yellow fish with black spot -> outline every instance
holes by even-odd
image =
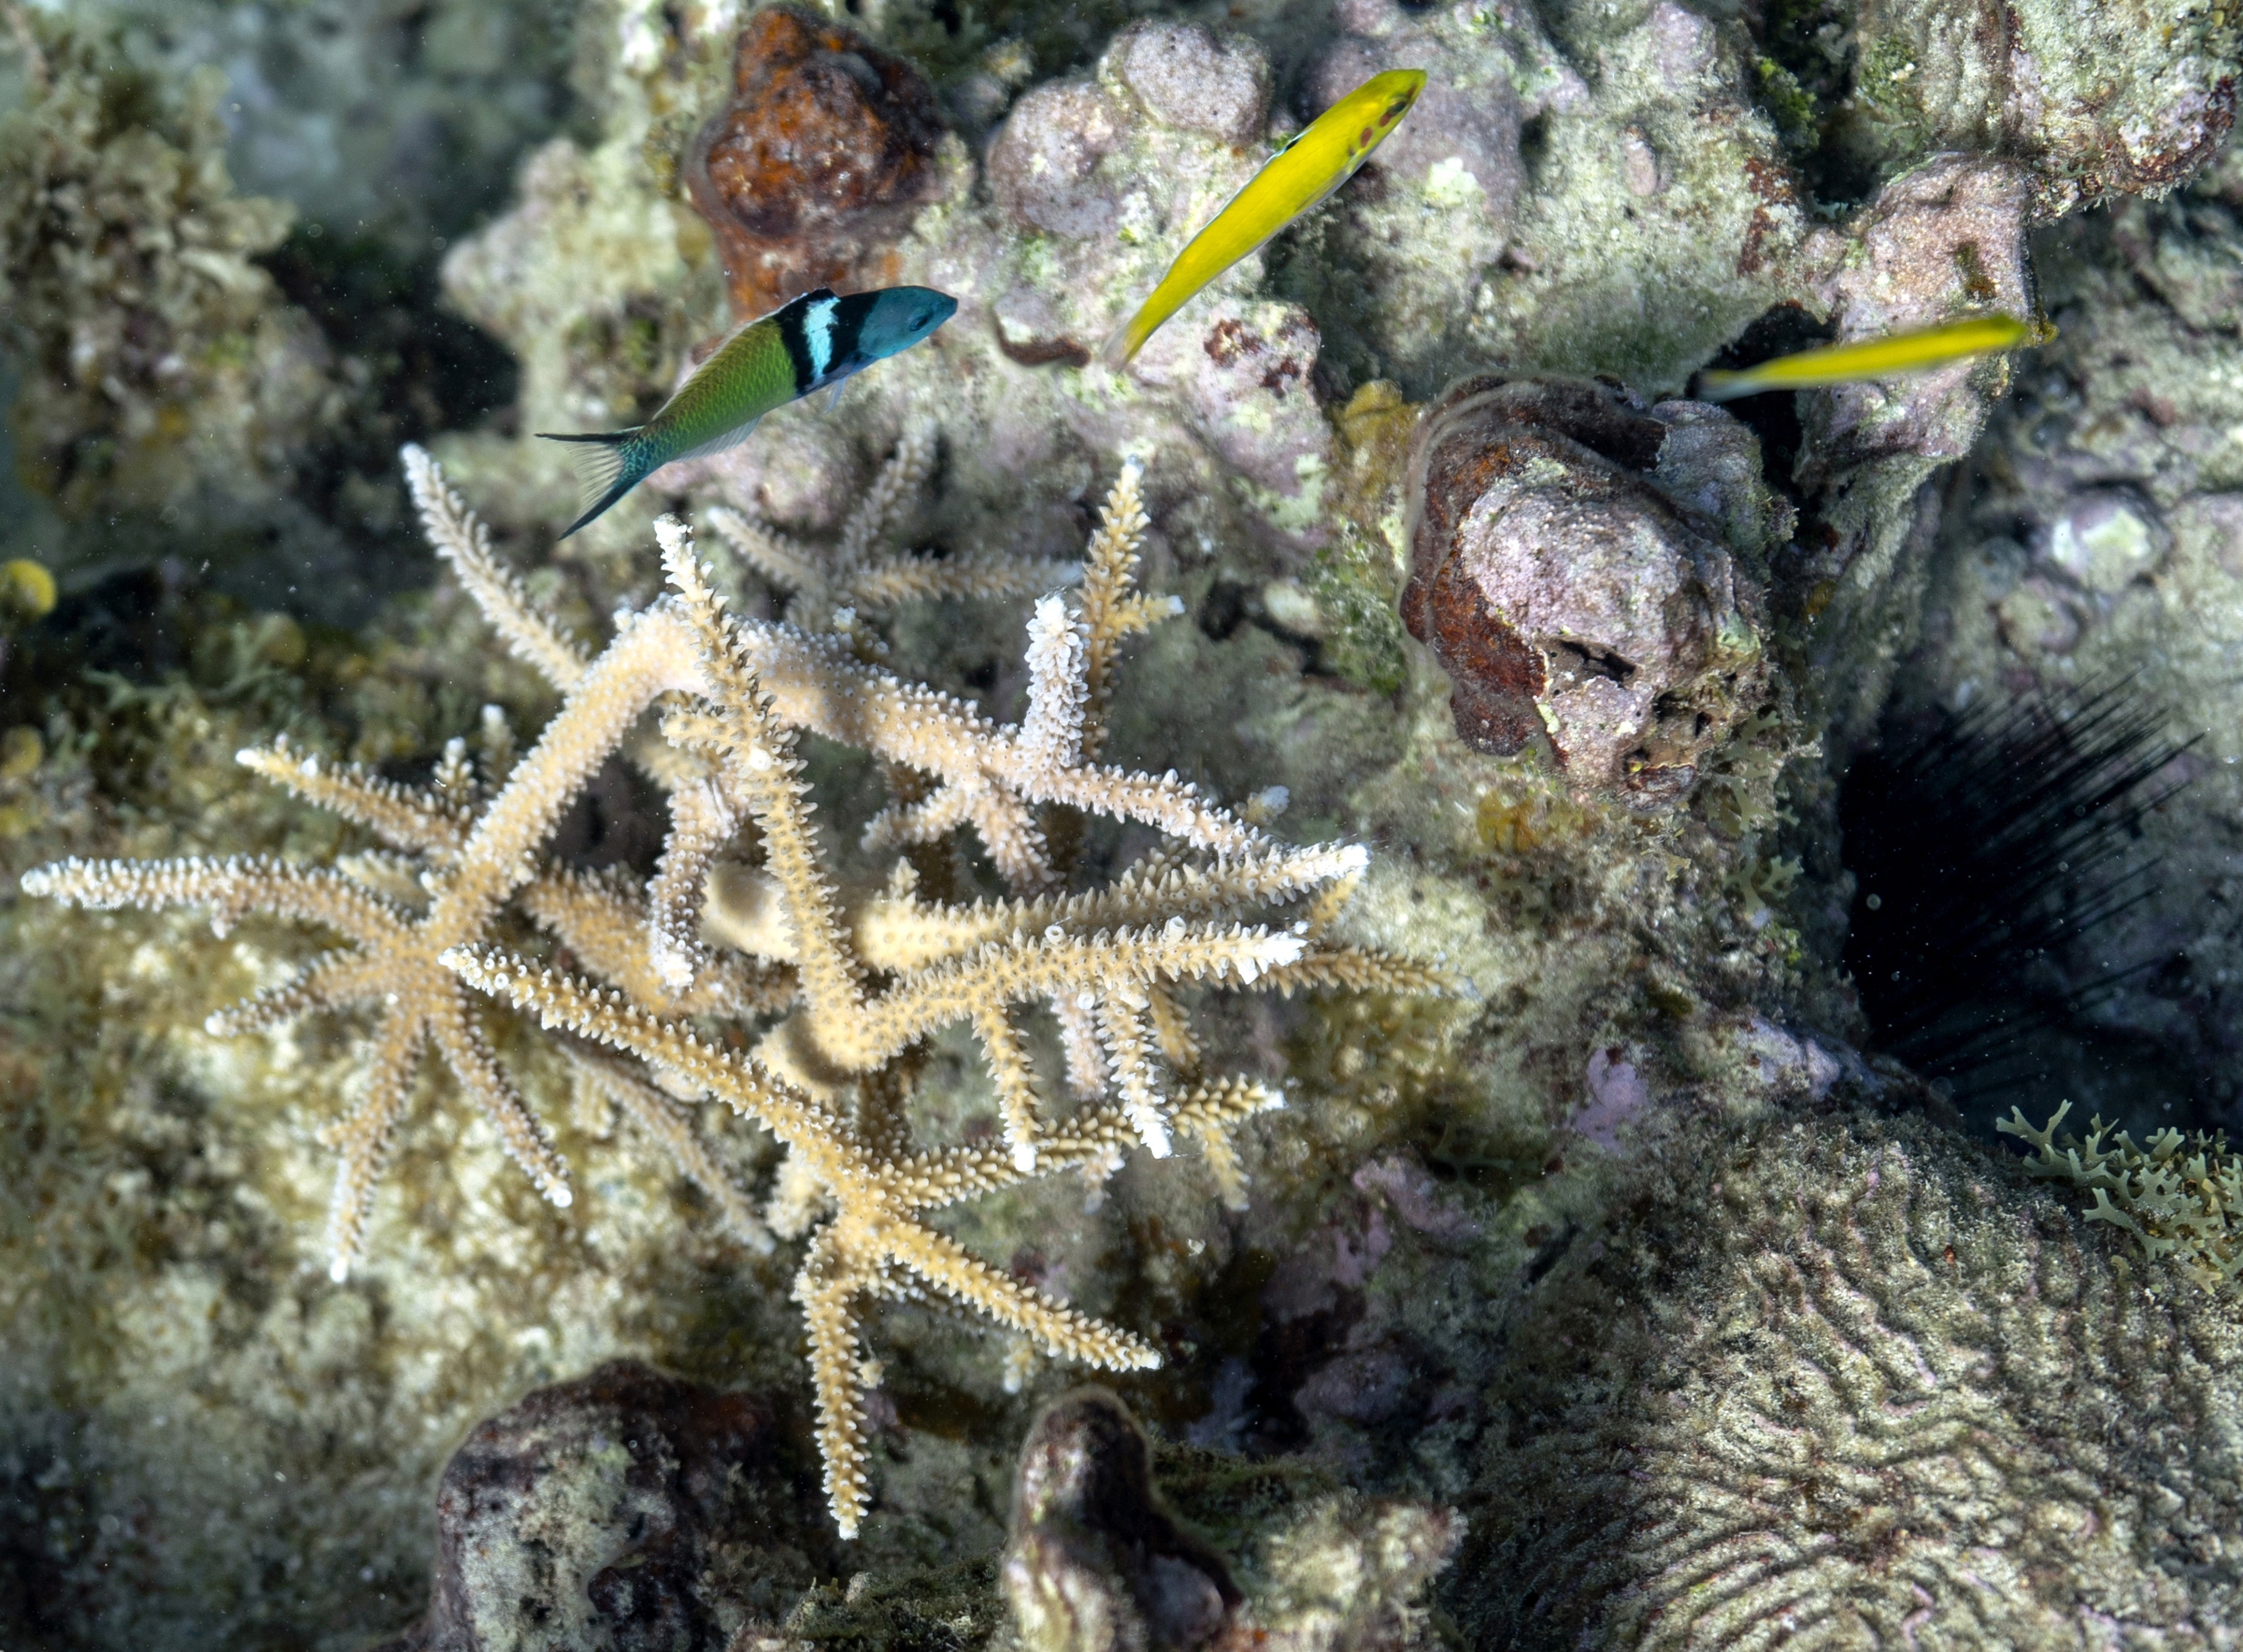
[[[1769,391],[1825,388],[1935,368],[1971,356],[2046,342],[2057,335],[2053,326],[2043,320],[2025,321],[2004,314],[1962,319],[1876,338],[1814,347],[1736,371],[1708,370],[1700,375],[1697,394],[1700,400],[1720,402]]]
[[[1121,370],[1160,326],[1213,280],[1320,203],[1350,178],[1412,107],[1427,79],[1422,70],[1397,70],[1378,73],[1344,97],[1279,150],[1186,246],[1139,309],[1106,340],[1100,356],[1108,368]]]

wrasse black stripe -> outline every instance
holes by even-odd
[[[780,339],[788,354],[793,374],[796,396],[807,395],[819,382],[820,368],[806,324],[808,313],[813,304],[834,302],[834,296],[829,289],[820,288],[798,296],[774,314],[773,319]]]
[[[880,297],[877,293],[846,296],[837,300],[831,321],[830,348],[826,373],[829,378],[838,373],[852,372],[865,364],[859,354],[864,323]]]

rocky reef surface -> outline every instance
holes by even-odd
[[[2231,145],[2234,15],[2180,3],[1256,3],[1163,9],[878,0],[828,13],[709,0],[252,8],[0,7],[0,325],[14,387],[0,564],[0,1643],[59,1647],[803,1649],[2230,1644],[2238,1621],[2243,1164],[2214,1133],[2240,1128],[2234,632],[2243,636],[2243,159]],[[560,432],[642,421],[726,328],[806,284],[934,286],[960,307],[932,341],[649,482],[583,532]],[[1355,179],[1185,307],[1121,373],[1098,345],[1270,151],[1369,72],[1425,69],[1422,100]],[[720,723],[719,591],[811,789],[845,980],[821,984],[770,799],[730,811]],[[835,1069],[851,998],[1049,949],[1198,944],[1250,968],[1120,976],[918,1022],[899,1049]],[[290,987],[331,932],[222,893],[225,876],[294,890],[312,870],[404,924],[491,879],[477,927],[389,999]],[[2035,348],[1719,407],[1692,398],[1696,372],[1990,310],[2055,327]],[[691,611],[702,660],[491,856],[473,822],[528,819],[540,733],[597,722],[575,675]],[[473,516],[424,541],[397,462],[421,443]],[[1335,889],[1263,926],[1251,878],[1317,848]],[[450,1065],[384,1065],[381,1027],[458,1005]],[[122,910],[61,870],[73,860],[167,863]],[[821,1246],[848,1243],[864,1320],[820,1318]],[[608,979],[613,1012],[509,984],[545,968]],[[1237,1082],[1223,1130],[1188,1126],[1200,1065]],[[794,971],[815,1014],[765,1022],[740,1007]],[[1112,809],[1050,789],[1098,762],[1128,781]],[[938,1243],[986,1271],[912,1273]],[[976,1196],[920,1218],[943,1175]],[[331,1257],[321,1210],[360,1224]]]

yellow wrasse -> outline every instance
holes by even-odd
[[[1157,328],[1208,283],[1322,201],[1354,173],[1413,105],[1426,80],[1424,71],[1399,70],[1378,73],[1343,98],[1279,150],[1182,250],[1142,307],[1106,340],[1100,355],[1108,367],[1119,371]]]
[[[1820,388],[1930,369],[1977,354],[2044,343],[2055,336],[2056,328],[2044,321],[2027,322],[2004,314],[1955,320],[1874,339],[1818,347],[1735,371],[1709,370],[1700,375],[1698,398],[1717,402],[1768,391]]]

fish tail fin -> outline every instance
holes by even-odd
[[[570,434],[537,433],[541,438],[574,445],[571,456],[579,476],[581,515],[558,536],[564,540],[598,517],[655,469],[649,456],[630,450],[643,427],[637,427],[616,432]]]
[[[1703,401],[1720,403],[1752,394],[1755,388],[1750,373],[1714,369],[1708,369],[1699,375],[1695,388],[1695,398]]]
[[[1149,335],[1152,328],[1142,327],[1144,313],[1142,309],[1129,316],[1113,330],[1101,343],[1098,354],[1100,362],[1110,371],[1119,373],[1126,367]]]

